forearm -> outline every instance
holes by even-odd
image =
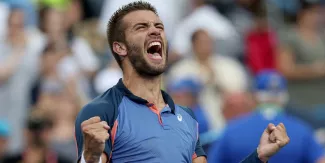
[[[20,62],[20,56],[16,55],[12,54],[14,55],[9,56],[5,62],[4,60],[4,62],[0,67],[0,82],[2,82],[8,80],[10,78],[17,68]]]
[[[281,70],[282,73],[286,78],[294,80],[305,80],[318,78],[323,77],[325,73],[319,73],[319,71],[315,71],[315,70],[312,66],[306,65],[294,65],[296,66],[284,69]]]

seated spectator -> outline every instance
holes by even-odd
[[[30,103],[28,93],[37,77],[39,56],[40,55],[41,47],[34,42],[33,38],[30,34],[25,25],[25,17],[23,10],[15,5],[14,7],[10,8],[10,11],[7,23],[3,26],[7,26],[8,30],[5,37],[0,38],[0,119],[5,118],[7,119],[12,128],[12,134],[9,140],[9,148],[10,152],[14,152],[18,150],[22,147],[22,133],[24,121],[23,121],[26,117]]]
[[[82,91],[86,93],[87,97],[91,97],[92,93],[91,91],[90,82],[99,67],[99,63],[97,58],[95,54],[90,46],[86,40],[74,34],[73,25],[79,21],[80,16],[78,16],[78,12],[72,14],[75,16],[70,16],[66,18],[64,16],[68,10],[59,10],[55,8],[45,7],[40,10],[40,22],[41,20],[40,29],[40,38],[45,43],[44,47],[48,43],[63,44],[67,46],[71,51],[71,58],[78,66],[81,71],[80,78],[84,79],[80,80],[82,87]]]
[[[285,79],[275,71],[267,70],[258,74],[255,80],[255,88],[254,93],[257,103],[256,109],[254,112],[247,114],[235,119],[228,124],[224,131],[223,135],[220,140],[213,145],[208,155],[208,163],[239,163],[250,151],[254,150],[259,143],[259,139],[256,135],[263,133],[264,127],[270,123],[278,124],[283,123],[285,124],[288,135],[290,135],[290,143],[277,154],[268,161],[272,163],[325,163],[324,150],[314,137],[313,130],[306,124],[300,120],[285,113],[284,111],[284,107],[288,99]]]
[[[171,44],[170,49],[172,53],[171,58],[177,56],[184,57],[189,56],[191,49],[192,44],[191,39],[194,32],[200,29],[204,29],[210,36],[213,40],[212,45],[217,47],[217,53],[229,56],[238,56],[239,52],[238,42],[239,36],[231,22],[217,11],[214,7],[206,4],[205,0],[194,0],[195,8],[193,12],[191,13],[180,22],[176,29],[172,39],[170,40]]]
[[[208,33],[204,30],[198,30],[193,33],[192,39],[193,56],[180,61],[171,67],[169,74],[168,72],[167,80],[174,80],[191,77],[194,77],[200,80],[200,82],[204,85],[200,94],[200,102],[203,106],[203,109],[208,113],[207,117],[209,122],[211,123],[211,127],[217,130],[223,128],[224,120],[221,109],[222,107],[222,94],[242,93],[246,91],[247,87],[247,77],[244,68],[237,62],[233,59],[229,57],[223,56],[214,52],[213,40]]]
[[[285,77],[288,81],[288,89],[290,97],[290,103],[295,108],[302,108],[306,110],[311,110],[317,108],[321,108],[325,110],[324,102],[325,92],[325,40],[324,36],[320,31],[318,27],[320,26],[319,22],[320,18],[320,6],[318,2],[312,2],[302,1],[302,8],[297,17],[297,25],[291,29],[280,35],[280,40],[281,40],[277,62],[278,69]]]
[[[44,50],[43,54],[41,57],[41,69],[39,79],[33,91],[34,100],[34,104],[35,104],[39,107],[43,108],[41,105],[53,102],[50,99],[55,97],[61,94],[63,90],[67,90],[71,97],[75,98],[77,100],[82,102],[87,100],[82,89],[82,78],[80,78],[80,71],[79,67],[76,63],[72,58],[71,54],[67,46],[63,44],[50,43]],[[55,104],[46,106],[55,109],[56,105]],[[54,100],[54,102],[58,100]]]
[[[84,105],[80,103],[72,94],[72,97],[67,89],[61,91],[61,93],[57,94],[57,95],[56,99],[51,99],[54,101],[61,101],[55,105],[55,110],[52,115],[53,123],[53,127],[51,133],[51,148],[61,156],[63,156],[67,159],[68,159],[72,162],[76,162],[77,160],[77,154],[75,150],[76,145],[75,147],[74,126],[75,118],[80,108]]]
[[[71,163],[71,162],[60,156],[51,150],[49,146],[50,142],[50,132],[52,124],[47,114],[40,110],[34,110],[31,114],[27,121],[25,132],[25,147],[23,151],[19,153],[9,155],[4,157],[3,163],[18,163],[22,162],[27,163],[53,162],[62,163]]]
[[[262,71],[266,69],[275,69],[276,47],[276,41],[275,34],[270,28],[268,21],[266,17],[266,12],[263,8],[259,10],[254,13],[255,21],[253,28],[249,31],[246,37],[245,44],[246,42],[246,52],[245,56],[247,65],[249,68],[252,75],[255,75]]]

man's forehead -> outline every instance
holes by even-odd
[[[162,23],[158,15],[151,11],[147,10],[141,10],[137,11],[134,11],[129,13],[124,17],[124,21],[125,23],[133,25],[139,23]]]

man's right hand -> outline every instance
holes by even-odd
[[[84,157],[87,162],[97,162],[99,161],[101,156],[104,151],[105,147],[105,141],[109,139],[109,135],[108,131],[110,128],[107,123],[108,122],[102,121],[101,121],[100,117],[96,116],[89,119],[83,122],[82,122],[81,126],[83,134],[84,150]]]

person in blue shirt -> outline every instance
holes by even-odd
[[[199,102],[199,94],[202,88],[202,87],[201,83],[193,78],[188,77],[188,78],[181,79],[175,80],[172,81],[167,84],[167,90],[168,92],[177,104],[191,108],[195,116],[199,126],[199,134],[203,133],[208,132],[209,128],[209,123],[207,118],[205,114],[207,114],[206,113]]]
[[[316,140],[313,135],[313,130],[306,124],[300,120],[285,113],[283,108],[288,100],[288,98],[285,79],[278,73],[272,70],[265,70],[258,74],[256,77],[254,86],[255,88],[254,94],[258,105],[257,106],[256,111],[232,120],[228,124],[225,129],[222,137],[216,142],[212,146],[208,154],[209,158],[208,163],[237,163],[259,144],[258,135],[263,132],[264,126],[270,123],[278,123],[282,122],[286,124],[287,132],[290,137],[290,143],[270,159],[268,163],[324,163],[324,150],[320,144]]]
[[[175,104],[170,96],[165,92],[161,90],[162,86],[162,74],[166,70],[168,58],[167,47],[168,44],[164,30],[164,26],[157,13],[156,9],[149,3],[142,1],[136,1],[123,6],[113,14],[108,24],[108,41],[113,55],[123,72],[123,78],[114,86],[82,108],[76,119],[75,128],[75,133],[78,150],[79,162],[105,163],[109,162],[120,163],[130,162],[145,163],[156,163],[160,162],[167,163],[207,163],[206,155],[202,148],[199,137],[197,121],[192,110]],[[260,144],[257,149],[253,149],[251,154],[242,163],[258,163],[265,162],[289,142],[285,127],[282,123],[278,125],[269,124],[262,135]]]

